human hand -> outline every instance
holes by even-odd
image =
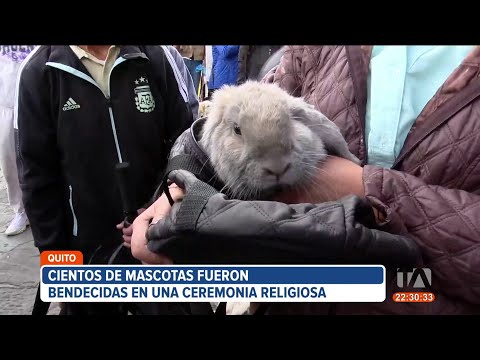
[[[363,184],[363,168],[351,161],[340,157],[329,156],[326,161],[320,164],[311,185],[306,187],[290,189],[274,196],[273,200],[290,204],[303,203],[318,203],[337,200],[345,196],[354,195],[361,197],[365,196]],[[379,211],[376,208],[372,207],[377,222],[381,223],[385,220],[385,216]]]
[[[132,229],[131,242],[131,252],[134,257],[146,264],[172,264],[172,260],[167,257],[151,252],[147,247],[146,233],[150,224],[154,224],[164,217],[169,213],[171,206],[165,194],[164,194],[152,204],[152,205],[137,217],[130,228]],[[173,183],[169,188],[170,195],[175,202],[180,201],[185,194],[183,190]]]
[[[116,228],[122,231],[122,237],[124,241],[123,245],[129,248],[130,248],[132,232],[132,228],[131,224],[126,224],[129,226],[125,226],[125,221],[122,221],[122,222],[116,225]],[[137,210],[138,215],[139,214],[143,213],[146,209],[145,208],[141,208]]]
[[[355,195],[361,197],[365,196],[363,184],[363,168],[351,161],[343,158],[333,156],[329,156],[327,159],[319,164],[311,184],[307,186],[291,189],[276,195],[273,200],[291,204],[300,203],[318,203],[338,200],[344,196]]]

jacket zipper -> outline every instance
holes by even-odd
[[[121,63],[127,60],[121,57],[115,61],[115,62],[110,70],[107,82],[108,90],[108,94],[106,97],[107,103],[108,105],[112,131],[116,148],[118,160],[119,163],[122,163],[123,161],[118,139],[117,134],[114,117],[113,110],[113,105],[111,99],[110,82],[111,76],[113,69]]]
[[[92,84],[100,90],[105,98],[107,103],[111,124],[112,131],[114,139],[117,155],[119,162],[122,162],[122,157],[118,140],[115,123],[112,103],[110,97],[110,80],[111,74],[114,68],[127,59],[121,57],[116,60],[114,64],[110,70],[108,78],[108,95],[105,95],[103,91],[95,81],[92,77],[70,66],[59,63],[51,62],[47,62],[46,65],[50,66],[69,73],[82,79]]]
[[[69,185],[69,201],[72,214],[73,218],[73,230],[72,232],[74,236],[77,236],[78,232],[78,223],[74,208],[73,203],[73,190],[71,185]]]

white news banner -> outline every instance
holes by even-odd
[[[385,268],[381,265],[310,265],[304,266],[268,265],[245,265],[197,266],[193,265],[143,266],[119,265],[112,266],[72,265],[47,265],[41,267],[40,275],[41,281],[41,300],[48,302],[213,302],[236,301],[267,302],[384,302],[386,295]]]

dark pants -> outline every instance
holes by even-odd
[[[202,64],[202,60],[193,60],[184,58],[185,65],[186,65],[192,77],[195,88],[195,93],[199,92],[198,91],[198,87],[200,82],[200,72],[197,72],[196,69],[197,66]]]

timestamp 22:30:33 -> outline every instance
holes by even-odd
[[[393,294],[393,300],[396,302],[415,302],[420,303],[433,302],[435,299],[435,295],[431,292],[397,292]]]

